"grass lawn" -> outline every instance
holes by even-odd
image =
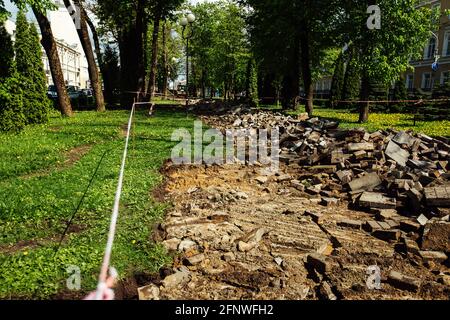
[[[111,111],[106,113],[82,112],[69,120],[54,116],[48,125],[29,127],[18,135],[0,133],[0,299],[27,298],[40,299],[50,297],[65,290],[68,266],[75,265],[81,269],[82,291],[86,292],[95,288],[106,241],[111,212],[124,144],[123,130],[128,120],[129,111]],[[157,111],[156,118],[145,117],[145,111],[137,113],[127,161],[120,216],[111,265],[118,269],[121,278],[136,272],[153,272],[171,261],[162,246],[150,244],[149,238],[153,224],[161,219],[166,208],[152,199],[151,190],[161,183],[162,179],[159,170],[164,160],[170,157],[171,147],[176,144],[170,140],[173,130],[180,127],[193,128],[193,120],[186,117],[184,112]],[[73,214],[105,150],[107,154],[73,224],[74,226],[59,252],[55,256],[55,248],[68,220]]]
[[[433,136],[441,136],[450,137],[450,120],[434,121],[428,121],[418,120],[415,127],[413,121],[413,115],[409,114],[389,113],[371,113],[369,116],[369,122],[364,124],[358,123],[359,116],[357,113],[346,110],[342,110],[321,108],[316,106],[314,112],[314,116],[326,118],[339,121],[341,128],[352,128],[363,127],[372,132],[382,129],[394,128],[398,130],[411,130]],[[268,106],[262,106],[263,109],[276,110],[282,110],[274,106]],[[297,112],[291,112],[289,113],[295,115],[299,113],[305,112],[303,107],[302,110]]]

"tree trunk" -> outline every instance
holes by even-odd
[[[310,50],[310,43],[308,27],[306,23],[304,23],[304,28],[300,35],[301,59],[302,72],[304,87],[306,98],[305,109],[309,116],[313,116],[313,107],[314,89],[312,79],[311,63]]]
[[[103,58],[100,47],[100,43],[98,33],[95,26],[90,18],[87,14],[84,8],[80,8],[85,12],[86,21],[92,33],[93,38],[94,42],[95,53],[97,57],[98,64],[100,68],[100,72],[104,78],[104,71],[103,67],[104,65]]]
[[[145,0],[139,0],[138,2],[136,18],[135,25],[136,57],[132,58],[136,60],[137,68],[137,74],[135,75],[138,78],[137,83],[137,91],[142,93],[143,97],[147,97],[147,94],[145,86],[145,77],[146,73],[144,53],[144,36],[146,39],[147,31],[147,19],[145,13]]]
[[[134,24],[130,24],[121,31],[119,35],[120,67],[120,78],[121,100],[120,102],[123,107],[131,107],[139,87],[138,80],[139,80],[136,75],[139,74],[139,68],[136,60],[137,54],[137,43],[138,43],[136,30]]]
[[[96,104],[96,108],[98,112],[105,112],[105,106],[101,82],[100,81],[99,72],[96,63],[92,46],[90,39],[87,25],[86,20],[87,20],[86,15],[87,17],[86,11],[82,7],[80,0],[73,0],[74,4],[77,8],[79,15],[79,21],[74,20],[75,27],[86,57],[88,65],[88,70],[89,76],[94,93]],[[69,11],[73,9],[71,2],[68,0],[64,0],[64,4]]]
[[[167,98],[168,82],[168,75],[169,71],[168,62],[168,58],[167,37],[167,32],[171,29],[167,29],[166,22],[163,25],[162,32],[162,36],[163,56],[163,62],[162,60],[163,66],[163,74],[162,93],[165,100]]]
[[[71,104],[70,99],[67,93],[64,78],[58,53],[57,49],[57,45],[52,32],[50,23],[46,16],[40,10],[33,6],[32,9],[40,28],[41,32],[42,38],[41,42],[46,52],[48,59],[50,68],[52,75],[53,81],[57,91],[58,96],[58,100],[62,115],[70,117],[73,113]]]
[[[95,26],[84,8],[82,7],[81,9],[84,13],[86,20],[87,25],[88,25],[90,30],[91,30],[94,42],[94,46],[95,52],[99,66],[102,68],[103,62],[102,58],[103,58],[101,53],[100,44],[98,33]]]
[[[147,90],[150,94],[150,101],[152,101],[155,95],[156,83],[157,64],[158,60],[158,42],[160,25],[161,15],[162,15],[161,8],[157,7],[155,12],[153,29],[152,42],[152,51],[151,64],[149,76],[149,82]]]
[[[369,101],[370,85],[368,76],[365,73],[362,78],[361,88],[361,92],[360,97],[361,101]],[[359,122],[362,123],[368,122],[369,114],[369,103],[367,102],[361,102],[360,105],[360,111]]]

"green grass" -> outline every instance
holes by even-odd
[[[314,116],[326,118],[338,121],[340,122],[340,127],[348,129],[353,128],[363,127],[372,132],[383,129],[393,128],[399,130],[412,130],[419,133],[423,133],[432,136],[443,136],[450,137],[450,121],[446,120],[434,121],[430,121],[418,120],[415,126],[413,120],[414,116],[410,114],[390,113],[371,113],[369,116],[369,122],[362,124],[358,123],[359,115],[356,113],[349,110],[342,110],[321,108],[316,106],[314,112]],[[264,109],[273,110],[281,110],[275,106],[263,106]],[[289,114],[295,115],[302,112],[306,112],[303,110],[296,112],[289,112]]]
[[[68,266],[75,265],[80,267],[82,275],[82,291],[86,292],[95,288],[106,239],[124,144],[121,127],[127,124],[129,113],[125,111],[112,111],[104,114],[92,112],[81,112],[69,120],[54,116],[48,125],[26,128],[20,135],[0,134],[0,249],[19,243],[33,243],[32,247],[24,246],[10,253],[0,253],[0,298],[21,298],[44,299],[65,290]],[[170,141],[173,130],[180,127],[192,128],[194,122],[182,113],[159,111],[154,119],[146,117],[144,111],[137,114],[127,162],[118,229],[113,252],[112,263],[118,270],[122,278],[137,272],[154,272],[171,261],[162,246],[152,244],[149,240],[152,227],[163,215],[168,206],[152,200],[151,191],[163,181],[159,171],[164,160],[170,157],[170,150],[175,143]],[[58,255],[54,251],[59,237],[83,194],[100,159],[106,150],[107,154],[74,222],[79,232],[68,235]],[[82,145],[92,145],[92,150],[71,166],[61,166],[68,151]],[[42,172],[41,176],[34,176],[35,172]]]

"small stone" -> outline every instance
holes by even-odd
[[[186,283],[190,280],[190,276],[189,272],[183,269],[183,271],[178,271],[175,273],[165,278],[162,282],[164,288],[168,289],[173,288]]]
[[[397,288],[402,290],[406,290],[414,292],[418,291],[420,287],[420,280],[415,278],[406,276],[401,274],[401,273],[395,271],[391,271],[388,277],[388,280],[390,284]]]
[[[283,174],[285,175],[282,175],[277,178],[277,182],[282,183],[280,182],[288,181],[292,179],[291,175],[287,174]]]
[[[188,239],[181,241],[178,247],[178,251],[183,252],[189,251],[197,246],[196,242],[195,242],[191,240]]]
[[[337,298],[335,294],[333,292],[328,282],[324,281],[321,285],[319,291],[322,297],[325,299],[334,301],[338,299]]]
[[[176,238],[174,238],[167,240],[162,242],[162,243],[167,250],[170,251],[177,251],[178,248],[181,242],[181,240]]]
[[[283,259],[279,257],[278,257],[274,259],[275,263],[279,266],[281,266],[283,262]]]
[[[409,232],[418,232],[421,226],[420,224],[414,221],[408,220],[404,220],[400,222],[400,229],[408,233]]]
[[[255,179],[255,180],[261,184],[266,184],[268,181],[268,177],[260,176]]]
[[[199,254],[191,257],[186,258],[186,262],[191,266],[195,266],[201,263],[205,260],[205,255],[203,254]]]
[[[257,246],[257,243],[253,242],[252,243],[248,243],[243,241],[239,241],[238,246],[239,251],[243,252],[247,252],[251,250]]]
[[[448,257],[447,256],[444,252],[432,251],[420,251],[419,253],[423,260],[427,262],[432,261],[438,263],[442,263],[446,261]]]
[[[335,198],[323,197],[322,199],[322,203],[327,207],[335,207],[339,205],[340,200]]]
[[[346,219],[345,219],[338,222],[338,226],[350,228],[352,229],[361,230],[362,224],[362,222],[361,221]]]
[[[305,215],[310,216],[315,223],[320,224],[323,222],[323,215],[319,213],[316,213],[307,211],[306,210]]]
[[[324,274],[330,271],[331,269],[331,264],[327,261],[327,257],[324,255],[316,253],[312,253],[307,256],[307,260],[306,262],[308,266],[322,274]]]
[[[417,218],[417,222],[422,226],[425,226],[428,222],[428,218],[422,214],[423,215],[421,215]]]
[[[232,252],[228,252],[224,254],[223,253],[222,259],[227,262],[230,262],[236,260],[235,254]]]
[[[401,235],[401,234],[400,230],[396,229],[391,229],[393,230],[377,230],[372,233],[376,238],[386,241],[398,241]]]
[[[138,292],[139,300],[141,301],[160,300],[160,291],[159,287],[153,284],[150,284],[150,285],[143,287],[138,288]]]

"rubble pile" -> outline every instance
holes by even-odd
[[[345,221],[341,224],[353,227],[360,226],[378,238],[389,241],[398,241],[403,234],[424,234],[422,249],[450,253],[449,237],[450,233],[449,215],[450,211],[450,142],[445,138],[434,138],[421,134],[414,134],[410,132],[390,130],[381,130],[371,133],[362,128],[348,130],[340,129],[337,122],[316,118],[309,119],[305,113],[296,118],[269,112],[259,112],[251,113],[239,107],[226,114],[219,117],[209,117],[205,119],[209,124],[222,129],[268,129],[279,127],[280,133],[280,163],[308,172],[297,179],[289,176],[280,180],[311,197],[319,198],[323,205],[332,207],[348,199],[352,208],[374,213],[374,221],[368,221],[363,225],[359,222]],[[442,245],[428,246],[426,239],[427,230],[440,228]],[[438,260],[445,260],[441,254],[432,255],[421,253],[427,259],[432,256]],[[262,184],[268,183],[269,177],[259,177],[255,180]]]

